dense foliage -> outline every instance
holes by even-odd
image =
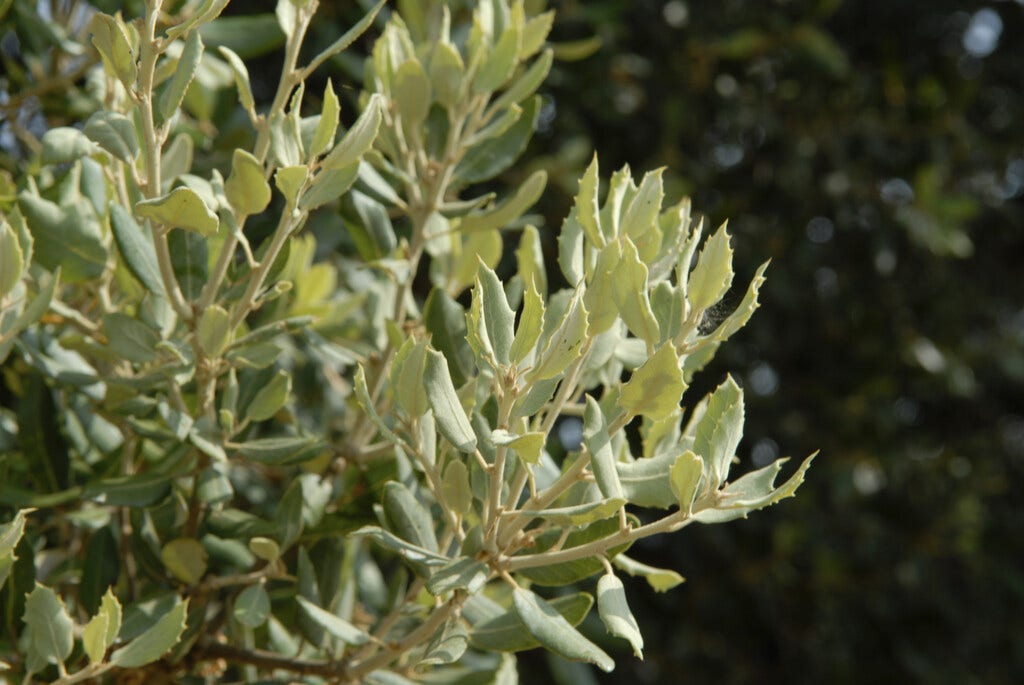
[[[1024,245],[1024,91],[1021,87],[1023,8],[1015,2],[823,1],[625,2],[597,0],[559,14],[557,39],[599,35],[604,46],[586,60],[555,68],[548,85],[556,115],[533,148],[538,164],[554,170],[544,213],[556,218],[570,200],[573,171],[597,144],[605,162],[646,167],[665,165],[667,193],[693,192],[694,204],[717,219],[731,216],[740,273],[770,256],[774,260],[759,313],[705,373],[709,381],[729,369],[745,384],[748,414],[741,454],[754,460],[821,447],[813,486],[794,502],[743,522],[633,549],[638,558],[669,564],[687,576],[688,591],[663,597],[628,588],[633,611],[663,628],[650,634],[644,664],[623,663],[606,682],[619,682],[627,670],[637,682],[750,683],[1016,683],[1024,679],[1024,621],[1019,611],[1023,587],[1020,491],[1024,484],[1024,281],[1018,276]]]
[[[776,485],[784,461],[771,459],[730,479],[744,425],[744,392],[724,373],[701,401],[680,399],[721,346],[752,318],[768,263],[735,289],[730,233],[692,217],[689,198],[666,204],[663,170],[634,177],[626,165],[603,182],[596,155],[579,178],[567,216],[538,228],[527,213],[546,190],[547,171],[521,168],[518,183],[503,184],[545,116],[540,89],[557,55],[580,56],[593,41],[548,43],[555,15],[534,2],[400,3],[390,15],[378,3],[341,35],[316,31],[317,0],[279,0],[269,13],[221,16],[228,0],[140,3],[138,17],[81,2],[35,3],[0,3],[18,45],[8,51],[0,232],[0,350],[5,394],[0,416],[0,504],[10,513],[0,535],[2,661],[21,679],[71,683],[102,677],[393,683],[517,683],[515,652],[536,648],[610,671],[616,663],[604,648],[574,628],[590,614],[639,658],[645,644],[619,576],[640,576],[657,592],[679,585],[680,574],[626,556],[632,544],[691,525],[732,521],[793,495],[812,460],[807,458]],[[375,39],[358,69],[361,90],[322,75],[338,58],[376,23]],[[281,62],[273,78],[251,57],[270,54]]]

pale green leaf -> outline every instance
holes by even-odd
[[[200,348],[206,356],[215,359],[220,357],[230,342],[230,315],[224,308],[218,305],[212,305],[203,311],[196,331],[197,341]]]
[[[14,552],[23,534],[26,520],[26,514],[31,513],[32,509],[19,509],[12,521],[0,528],[0,588],[2,588],[11,571],[14,563],[18,558]]]
[[[155,360],[157,355],[156,348],[161,339],[156,331],[140,321],[121,312],[114,312],[103,317],[103,329],[107,337],[109,349],[123,358],[136,363],[145,363]]]
[[[605,417],[598,403],[589,393],[586,397],[586,405],[584,413],[584,444],[590,454],[591,464],[595,479],[603,496],[607,498],[618,499],[623,497],[623,490],[619,479]]]
[[[180,107],[186,92],[195,75],[203,54],[204,48],[199,32],[193,31],[188,34],[182,52],[170,81],[159,97],[158,105],[160,115],[164,121],[169,120]]]
[[[325,89],[320,117],[308,153],[311,158],[321,155],[333,145],[339,121],[340,109],[340,104],[330,79],[328,79]]]
[[[343,169],[357,164],[366,152],[370,150],[377,135],[382,115],[381,111],[384,104],[383,96],[375,93],[368,101],[366,108],[353,125],[322,162],[322,168],[327,169]],[[354,173],[358,173],[358,168]]]
[[[89,26],[92,42],[114,74],[119,79],[126,89],[131,89],[135,83],[137,72],[137,67],[134,54],[123,21],[112,16],[97,12],[93,16]]]
[[[654,592],[664,592],[677,586],[686,580],[674,570],[656,568],[642,563],[628,557],[624,554],[620,554],[612,560],[613,565],[632,576],[643,576]]]
[[[443,106],[450,107],[458,102],[462,89],[465,69],[462,58],[458,51],[451,43],[441,42],[436,45],[431,58],[429,73],[434,98]]]
[[[716,233],[709,237],[701,251],[696,265],[689,275],[687,285],[687,299],[694,310],[704,310],[721,300],[731,285],[733,278],[732,259],[733,253],[725,224],[723,224]]]
[[[179,186],[166,195],[137,203],[134,208],[138,217],[148,219],[167,227],[177,227],[209,237],[216,233],[219,223],[216,215],[193,189]]]
[[[575,216],[576,220],[582,228],[584,234],[594,248],[602,248],[605,244],[605,239],[601,227],[598,204],[599,171],[597,154],[595,154],[579,183],[579,191],[575,197]]]
[[[258,391],[246,409],[246,417],[252,421],[265,421],[274,416],[286,403],[291,390],[291,375],[282,369],[265,385]]]
[[[544,44],[553,25],[555,14],[554,9],[532,17],[525,23],[520,54],[520,59],[527,59],[538,51]]]
[[[634,371],[629,380],[621,389],[618,404],[631,415],[644,415],[656,421],[668,416],[677,410],[681,397],[687,386],[684,381],[674,346],[670,343],[665,343],[642,366]]]
[[[490,93],[498,89],[510,79],[518,63],[522,37],[521,30],[519,26],[512,26],[502,32],[492,50],[474,77],[472,86],[474,93]]]
[[[420,62],[415,57],[405,60],[395,72],[392,91],[398,114],[406,131],[416,130],[426,118],[431,100],[431,92],[430,80]]]
[[[442,479],[442,492],[443,500],[449,509],[463,516],[471,510],[473,497],[470,486],[469,473],[465,464],[457,459],[452,459],[446,467]]]
[[[492,431],[491,440],[495,445],[506,446],[514,450],[524,462],[537,465],[546,442],[547,435],[540,431],[531,431],[520,434],[514,434],[502,429]]]
[[[103,230],[90,203],[82,199],[67,202],[59,205],[25,191],[19,194],[18,203],[34,242],[34,260],[51,272],[60,267],[65,281],[78,283],[98,277],[105,271],[108,254],[103,237]]]
[[[152,663],[169,651],[178,641],[185,627],[188,604],[188,599],[178,603],[147,630],[123,647],[111,654],[110,663],[121,668],[137,668]]]
[[[246,66],[242,59],[233,51],[229,48],[225,46],[219,46],[218,50],[227,61],[231,69],[239,96],[239,100],[243,107],[248,112],[255,112],[255,103],[250,82],[249,74]]]
[[[254,555],[259,558],[271,563],[275,561],[279,558],[281,553],[280,548],[277,542],[271,538],[261,536],[257,536],[250,539],[248,546]]]
[[[636,657],[642,660],[643,639],[636,621],[629,608],[622,581],[613,574],[606,574],[599,580],[597,588],[597,601],[599,616],[610,634],[627,640],[630,644]]]
[[[524,227],[516,254],[519,275],[527,291],[534,287],[538,293],[547,293],[548,288],[545,259],[539,231],[534,225],[528,225]]]
[[[364,645],[371,639],[366,633],[342,618],[317,606],[306,598],[301,596],[296,596],[299,606],[308,618],[318,624],[334,637],[349,645]]]
[[[62,664],[71,653],[73,646],[73,624],[62,601],[52,589],[36,582],[35,588],[26,596],[23,619],[28,638],[28,659],[46,663]]]
[[[624,210],[621,222],[621,228],[635,243],[640,244],[640,238],[650,231],[658,227],[659,215],[664,195],[662,176],[663,170],[659,169],[645,174],[636,193]]]
[[[138,224],[127,209],[117,202],[110,202],[109,207],[112,232],[119,251],[128,269],[136,279],[152,293],[158,296],[165,297],[165,291],[151,235]]]
[[[86,625],[83,632],[83,645],[91,663],[99,663],[103,661],[106,651],[113,643],[120,629],[122,614],[120,603],[109,588],[102,599],[99,609]]]
[[[703,460],[693,452],[688,450],[677,458],[670,469],[670,484],[673,492],[676,496],[681,510],[688,513],[691,511],[703,475]]]
[[[555,609],[545,601],[530,591],[517,586],[513,591],[513,605],[516,613],[522,621],[527,631],[543,646],[566,659],[593,663],[606,672],[610,672],[614,667],[614,661],[602,650],[584,637]]]
[[[224,193],[229,203],[239,217],[258,214],[266,208],[271,198],[271,189],[265,177],[263,165],[251,154],[237,147],[233,152],[231,172],[224,184]]]
[[[552,334],[540,355],[531,375],[539,381],[562,375],[581,355],[589,334],[587,310],[583,303],[581,291],[577,290],[569,304],[565,314]]]
[[[477,592],[485,585],[490,573],[490,568],[482,562],[468,557],[460,557],[435,571],[426,582],[427,589],[436,596],[459,589],[466,589],[471,595]]]
[[[18,237],[13,229],[7,222],[0,219],[0,302],[15,288],[20,281],[25,265],[24,255]]]
[[[327,203],[337,199],[351,187],[358,177],[360,164],[354,163],[349,166],[335,169],[323,169],[314,176],[299,201],[299,209],[311,211],[320,207]]]
[[[233,610],[233,616],[239,623],[250,628],[257,628],[265,623],[271,612],[271,605],[269,596],[263,584],[259,583],[244,589],[235,600]]]
[[[164,545],[161,551],[161,559],[168,570],[174,577],[190,585],[197,583],[205,573],[207,568],[208,556],[206,550],[199,541],[193,538],[177,538]]]
[[[714,489],[726,480],[732,460],[742,436],[744,417],[744,407],[743,392],[730,376],[709,397],[707,407],[695,427],[693,451],[704,460],[703,468],[706,487]]]
[[[455,390],[445,357],[436,350],[428,349],[424,372],[424,381],[428,398],[440,431],[456,448],[463,452],[473,452],[476,447],[476,438],[464,409]]]
[[[631,332],[648,343],[652,347],[658,343],[661,337],[660,326],[652,310],[648,292],[648,270],[646,265],[641,262],[635,246],[627,237],[623,242],[622,256],[615,268],[612,280],[612,292],[619,314]]]
[[[516,652],[538,647],[541,643],[528,632],[519,616],[513,610],[482,621],[474,625],[470,633],[470,643],[478,649],[489,651]],[[573,627],[579,624],[589,612],[593,604],[593,598],[588,594],[581,592],[552,599],[549,605]]]
[[[309,170],[307,166],[303,165],[297,165],[279,168],[275,173],[275,185],[285,198],[286,204],[290,207],[294,207],[298,200],[299,195],[305,185],[309,175]]]
[[[618,321],[620,311],[615,294],[618,288],[616,275],[622,256],[622,243],[617,240],[608,242],[599,252],[587,288],[585,297],[592,334],[597,335],[608,330]]]
[[[473,297],[477,301],[482,317],[483,328],[490,346],[499,364],[506,366],[510,363],[510,351],[514,335],[513,331],[515,315],[509,305],[501,282],[493,271],[481,262],[478,272]]]
[[[90,116],[83,129],[85,135],[116,158],[129,163],[137,157],[139,150],[139,145],[134,124],[130,118],[120,113],[107,111],[99,111]]]
[[[410,417],[417,418],[423,416],[430,408],[423,380],[423,375],[426,358],[426,343],[417,342],[410,338],[401,346],[395,356],[391,371],[391,382],[394,395],[398,404]]]
[[[544,81],[550,71],[553,60],[553,54],[551,50],[545,50],[543,54],[531,64],[529,68],[510,85],[508,89],[497,98],[490,107],[494,112],[518,103],[533,95]]]
[[[510,361],[515,364],[521,363],[535,348],[543,329],[545,311],[543,299],[536,289],[535,284],[531,282],[524,293],[524,304],[517,329],[509,353]]]
[[[556,526],[567,527],[582,527],[607,518],[614,515],[627,501],[622,498],[612,498],[572,506],[560,507],[554,507],[538,510],[520,510],[520,514],[527,517],[542,519]]]
[[[384,516],[390,530],[404,540],[418,547],[434,552],[438,552],[438,545],[432,516],[405,485],[397,481],[390,481],[385,485],[383,502]]]
[[[539,170],[529,176],[517,189],[514,194],[497,207],[482,213],[471,214],[463,218],[459,225],[459,230],[464,232],[481,231],[504,228],[519,217],[541,197],[547,181],[547,172]]]

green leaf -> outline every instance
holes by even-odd
[[[612,562],[614,566],[634,577],[641,576],[645,578],[652,589],[656,592],[664,592],[677,586],[686,580],[675,571],[649,566],[620,553]]]
[[[691,510],[703,475],[703,460],[693,452],[688,450],[676,459],[669,472],[671,488],[678,500],[680,509],[688,514]]]
[[[767,466],[745,475],[719,492],[718,502],[711,508],[700,510],[694,515],[695,519],[703,523],[717,523],[745,517],[749,512],[769,506],[785,498],[794,496],[796,490],[803,482],[805,475],[817,453],[814,453],[807,458],[787,481],[777,488],[774,487],[774,480],[786,459],[781,459]]]
[[[616,468],[616,461],[612,449],[607,423],[598,403],[589,393],[586,397],[586,407],[584,413],[584,444],[591,457],[591,467],[594,473],[595,480],[603,496],[607,498],[618,499],[623,497],[623,491]]]
[[[163,121],[168,121],[180,107],[186,92],[194,77],[204,50],[203,42],[198,31],[188,33],[182,52],[170,81],[159,97],[158,104],[159,112]]]
[[[473,452],[476,448],[476,438],[464,409],[455,390],[445,357],[434,349],[428,349],[424,371],[424,382],[427,392],[427,397],[442,435],[458,449],[463,452]]]
[[[83,632],[83,645],[91,663],[98,663],[102,662],[107,650],[114,642],[120,629],[122,617],[121,605],[109,587],[103,597],[98,611],[87,624]]]
[[[646,507],[669,508],[678,504],[678,499],[673,492],[669,474],[677,455],[670,453],[665,453],[657,456],[641,458],[629,463],[617,462],[616,467],[624,495],[633,505]]]
[[[515,612],[521,619],[526,629],[541,645],[566,659],[593,663],[606,672],[610,672],[614,667],[614,661],[602,650],[584,637],[555,609],[545,601],[528,590],[517,587],[513,591],[513,604]]]
[[[366,633],[347,621],[319,607],[304,597],[296,596],[297,601],[301,609],[308,618],[319,625],[336,638],[349,645],[363,645],[370,641],[370,637]]]
[[[436,43],[431,59],[429,70],[429,75],[434,97],[442,106],[450,108],[458,102],[461,94],[465,72],[464,64],[459,52],[451,43],[445,42]]]
[[[742,436],[744,417],[744,407],[743,392],[730,376],[709,396],[707,408],[695,427],[693,451],[703,459],[704,480],[708,488],[715,489],[726,480],[732,460]]]
[[[2,588],[8,577],[15,562],[18,558],[15,554],[16,548],[23,535],[26,519],[26,514],[31,513],[32,509],[19,509],[13,520],[0,529],[0,588]]]
[[[102,234],[102,229],[90,204],[83,199],[59,205],[24,191],[18,198],[18,202],[34,241],[35,251],[34,260],[51,272],[60,267],[65,282],[78,283],[99,277],[106,268],[107,253]]]
[[[606,574],[599,580],[597,588],[597,601],[599,615],[610,634],[627,640],[633,648],[634,654],[637,658],[642,659],[643,639],[638,625],[628,606],[622,581],[613,574]]]
[[[681,397],[687,386],[684,381],[674,346],[670,342],[663,345],[639,368],[634,371],[629,380],[621,389],[618,404],[632,416],[643,415],[656,421],[665,418],[677,410]]]
[[[157,660],[175,645],[184,630],[188,604],[187,599],[176,605],[147,630],[129,643],[112,654],[109,663],[122,668],[138,668]]]
[[[282,550],[288,550],[300,537],[304,524],[303,512],[304,504],[304,495],[300,480],[294,479],[289,485],[280,499],[274,515],[275,533],[274,537],[279,543]]]
[[[85,135],[116,158],[122,161],[130,163],[138,156],[139,148],[136,130],[134,124],[130,118],[120,113],[108,111],[98,111],[89,117],[83,129]]]
[[[218,305],[212,305],[203,311],[196,332],[196,338],[200,348],[206,356],[215,359],[220,357],[230,342],[230,316],[224,308]]]
[[[524,516],[542,519],[554,525],[564,527],[583,527],[600,520],[604,520],[613,515],[627,502],[622,497],[563,507],[555,507],[539,510],[522,510],[518,513]]]
[[[421,547],[416,546],[377,526],[365,526],[350,534],[354,537],[368,537],[384,547],[396,553],[403,558],[414,564],[428,567],[443,566],[450,562],[449,558]]]
[[[459,619],[450,619],[435,635],[426,646],[423,659],[419,663],[423,665],[438,664],[451,664],[457,662],[464,654],[468,646],[468,631]],[[411,685],[413,681],[408,681]]]
[[[318,438],[310,436],[287,436],[264,438],[230,445],[232,449],[245,458],[261,463],[276,465],[284,465],[300,463],[311,460],[320,454],[323,450],[324,445]]]
[[[466,319],[464,309],[442,288],[433,288],[427,298],[423,312],[423,316],[426,327],[431,336],[431,344],[444,354],[449,366],[454,385],[461,387],[474,371],[474,360],[473,353],[466,341]]]
[[[622,258],[622,242],[615,240],[606,244],[598,253],[587,288],[584,301],[587,307],[592,335],[597,335],[610,329],[620,319],[620,312],[614,292],[618,287],[614,275]]]
[[[473,81],[473,92],[477,94],[484,93],[490,93],[498,89],[510,79],[518,63],[522,37],[520,27],[512,26],[502,32],[496,44],[476,74]]]
[[[211,47],[226,46],[243,59],[248,59],[269,53],[283,45],[285,39],[275,15],[268,13],[221,17],[199,26],[199,32],[204,42]]]
[[[517,329],[509,353],[510,361],[515,364],[521,363],[535,348],[543,329],[545,311],[543,299],[531,281],[524,294],[524,304]]]
[[[664,196],[663,181],[662,182],[663,168],[645,174],[637,191],[624,210],[621,222],[621,226],[624,232],[638,245],[645,234],[658,227],[659,215]]]
[[[30,469],[37,472],[45,491],[54,492],[68,487],[70,476],[69,448],[58,423],[59,412],[50,389],[39,374],[32,374],[29,378],[22,381],[24,393],[18,406],[18,442]]]
[[[527,631],[523,622],[515,611],[508,612],[474,626],[470,633],[470,642],[475,648],[488,651],[517,652],[539,647],[541,643]],[[548,605],[566,620],[570,626],[576,627],[589,612],[593,604],[593,598],[584,592],[554,598]]]
[[[112,232],[119,251],[129,271],[149,292],[161,297],[166,297],[151,234],[138,225],[128,210],[120,204],[112,201],[109,206]]]
[[[197,584],[207,570],[207,552],[201,543],[193,538],[177,538],[165,544],[161,551],[161,559],[167,569],[173,576],[189,585]]]
[[[567,585],[587,578],[601,571],[604,567],[600,559],[595,555],[568,561],[522,569],[517,573],[538,585],[557,587]],[[561,549],[569,549],[614,536],[620,532],[620,516],[614,516],[590,524],[572,531],[564,541]],[[546,552],[559,541],[564,531],[557,528],[552,528],[537,536],[535,547],[523,551],[530,554]],[[611,548],[603,554],[608,558],[612,558],[627,548],[629,544],[621,544]],[[640,524],[634,516],[627,514],[627,520],[635,526]]]
[[[382,109],[384,105],[384,97],[379,94],[374,94],[370,98],[365,109],[356,121],[339,142],[324,159],[321,166],[325,169],[343,169],[357,164],[366,152],[370,150],[377,135],[382,116]]]
[[[750,283],[743,299],[734,312],[722,322],[719,326],[711,335],[714,340],[721,342],[729,338],[743,327],[749,320],[759,305],[758,299],[760,286],[766,281],[764,274],[770,262],[764,262],[759,267]]]
[[[522,115],[506,132],[499,136],[485,140],[471,147],[456,166],[455,175],[466,183],[476,183],[492,178],[512,165],[524,150],[534,131],[540,109],[540,96],[534,96],[524,102]]]
[[[438,545],[432,516],[420,503],[412,492],[403,484],[397,481],[390,481],[385,485],[383,502],[384,516],[390,530],[406,541],[432,552],[438,552]]]
[[[416,130],[426,118],[431,101],[430,80],[420,62],[415,58],[410,58],[403,62],[395,72],[392,87],[392,94],[403,126],[407,132]]]
[[[553,51],[545,50],[541,56],[532,63],[528,69],[511,84],[507,90],[498,97],[490,107],[494,112],[519,103],[533,95],[544,81],[550,71],[553,60]]]
[[[125,88],[130,90],[135,84],[137,69],[135,59],[124,23],[120,19],[101,13],[95,13],[89,26],[92,42],[102,56],[105,64],[109,66]]]
[[[113,477],[91,481],[83,489],[81,498],[112,506],[139,507],[150,506],[164,499],[169,491],[173,474],[149,472],[135,475]]]
[[[514,194],[497,207],[486,212],[470,214],[463,218],[459,226],[459,230],[464,232],[481,231],[504,228],[517,219],[541,197],[547,181],[547,173],[541,169],[530,175],[516,190]]]
[[[167,227],[176,227],[208,237],[216,233],[219,223],[217,216],[194,190],[186,187],[178,187],[162,197],[141,201],[135,205],[136,215],[142,218],[148,219]]]
[[[540,234],[536,227],[532,225],[527,225],[523,229],[516,255],[519,275],[527,291],[534,287],[538,293],[547,293],[548,288],[545,259]]]
[[[46,663],[62,664],[71,653],[73,646],[73,624],[62,601],[53,590],[37,582],[35,587],[26,599],[23,618],[27,635],[28,660]]]
[[[271,538],[260,536],[255,536],[249,542],[248,547],[255,556],[268,562],[273,562],[280,558],[281,551],[277,542]]]
[[[103,317],[103,328],[108,340],[108,348],[125,359],[138,363],[146,363],[156,359],[156,347],[160,340],[159,334],[138,320],[125,314],[114,312]]]
[[[167,237],[171,258],[172,270],[186,299],[193,300],[199,297],[208,279],[208,241],[201,235],[188,231],[171,231]]]
[[[660,341],[661,333],[659,324],[653,313],[648,293],[648,267],[641,262],[635,245],[627,238],[623,240],[622,256],[614,270],[612,280],[612,293],[619,315],[633,334],[645,341],[652,347]]]
[[[605,244],[605,239],[600,224],[598,201],[599,173],[598,158],[595,154],[579,183],[579,191],[575,197],[575,218],[593,247],[602,248]]]
[[[354,163],[346,167],[334,169],[324,169],[315,175],[298,202],[300,210],[311,211],[337,199],[351,187],[358,177],[360,164]]]
[[[490,568],[484,563],[468,557],[461,557],[435,571],[426,582],[427,589],[437,597],[458,589],[464,589],[471,594],[475,594],[485,585],[490,574]]]
[[[510,351],[514,335],[513,331],[515,315],[509,305],[501,282],[495,273],[484,264],[480,262],[473,298],[479,300],[483,327],[489,345],[500,365],[507,366],[510,362]]]
[[[492,432],[491,439],[495,445],[502,445],[512,448],[521,459],[530,464],[537,464],[546,442],[547,435],[540,431],[532,431],[519,434],[513,434],[501,428]]]
[[[417,418],[423,416],[430,408],[423,382],[423,375],[426,357],[426,344],[422,342],[417,342],[410,338],[400,347],[393,362],[390,377],[393,393],[398,404],[410,417]]]
[[[25,265],[24,255],[19,240],[13,229],[7,222],[0,219],[0,301],[4,300],[20,281]]]
[[[537,380],[544,380],[560,376],[581,356],[584,346],[589,337],[588,315],[582,300],[582,291],[576,290],[561,321],[550,337],[530,375]]]
[[[291,376],[283,369],[278,371],[272,379],[257,392],[253,399],[246,408],[245,414],[248,419],[256,422],[268,420],[276,414],[286,403],[291,390]]]
[[[469,473],[465,463],[454,458],[446,467],[442,479],[442,495],[445,505],[457,514],[464,515],[470,511],[472,506],[472,492],[470,486]]]
[[[348,197],[359,219],[360,226],[353,222],[349,224],[350,232],[356,242],[361,254],[366,261],[389,257],[394,252],[398,241],[386,207],[375,199],[354,189]]]
[[[721,300],[731,285],[733,277],[732,262],[733,252],[730,245],[730,238],[726,229],[726,224],[722,224],[718,231],[706,241],[700,253],[697,264],[689,275],[687,283],[687,298],[694,310],[704,310]]]
[[[236,52],[225,46],[220,46],[218,49],[221,54],[227,61],[232,71],[239,97],[239,101],[247,112],[255,112],[255,102],[251,87],[249,74],[246,65]]]
[[[295,207],[300,193],[304,187],[309,176],[309,170],[307,166],[303,165],[297,165],[279,168],[275,173],[275,185],[285,198],[286,202],[289,207]]]
[[[269,596],[262,582],[245,588],[237,597],[234,602],[233,615],[236,621],[250,628],[258,628],[266,622],[271,612],[271,605]]]
[[[269,204],[271,197],[271,189],[265,177],[263,165],[251,154],[237,147],[233,152],[231,172],[224,184],[224,193],[229,203],[239,217],[261,213]]]
[[[329,78],[325,89],[320,117],[307,154],[311,158],[321,155],[333,145],[339,121],[340,109],[340,104]]]

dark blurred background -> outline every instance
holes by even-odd
[[[662,596],[638,581],[626,585],[648,645],[641,663],[597,624],[586,627],[617,658],[617,670],[607,675],[533,654],[522,661],[523,682],[734,684],[761,683],[953,683],[994,685],[1024,682],[1024,511],[1017,490],[1024,478],[1024,1],[874,0],[590,0],[551,3],[559,10],[553,40],[570,43],[600,37],[602,47],[584,59],[558,62],[543,92],[548,100],[526,159],[502,180],[513,184],[541,165],[553,175],[540,209],[552,237],[567,212],[583,166],[597,149],[605,176],[626,162],[637,172],[665,165],[670,202],[687,193],[712,227],[728,218],[737,253],[737,302],[758,263],[773,259],[758,314],[693,383],[693,402],[731,372],[747,389],[747,425],[740,470],[762,465],[777,457],[822,451],[797,497],[741,522],[703,527],[636,546],[632,554],[646,562],[679,570],[689,582]],[[13,172],[22,134],[73,121],[90,105],[76,89],[58,88],[2,104],[7,121],[0,131],[0,166]],[[0,52],[12,92],[39,77],[25,66],[60,42],[19,1],[5,21],[38,27],[13,39],[7,25]],[[321,1],[326,20],[316,26],[310,41],[324,46],[361,14],[359,3]],[[226,95],[218,105],[219,146],[227,152],[243,121]],[[257,98],[268,100],[278,67],[273,57],[249,62]],[[350,83],[361,74],[355,53],[333,63],[335,80]],[[232,3],[230,13],[273,12],[273,1]],[[133,4],[97,0],[93,5],[134,16]],[[346,121],[351,121],[355,89],[346,89]]]
[[[747,427],[740,453],[745,469],[784,455],[822,451],[797,497],[737,523],[697,528],[634,548],[633,556],[680,571],[689,582],[663,596],[639,582],[626,585],[649,647],[642,663],[618,646],[616,672],[594,677],[600,683],[1024,683],[1024,459],[1024,2],[965,2],[902,0],[721,0],[715,3],[612,0],[562,3],[555,40],[600,35],[604,46],[585,61],[556,64],[544,127],[531,148],[539,165],[564,170],[547,196],[549,223],[557,227],[575,192],[578,171],[596,148],[605,173],[627,162],[635,171],[666,165],[670,200],[689,193],[712,227],[728,218],[737,254],[736,303],[757,263],[772,258],[761,308],[744,331],[723,348],[690,392],[697,399],[731,371],[747,390]]]

